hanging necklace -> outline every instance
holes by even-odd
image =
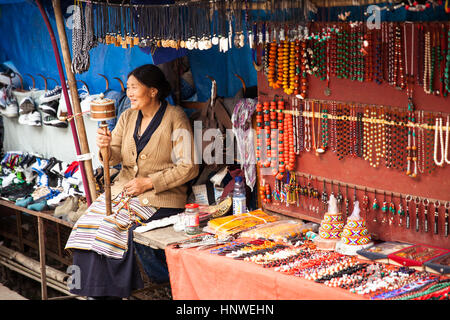
[[[257,126],[256,131],[256,160],[259,167],[262,167],[261,156],[261,131],[263,127],[264,122],[263,121],[263,109],[262,105],[259,101],[256,105],[256,122]]]
[[[448,158],[448,154],[449,136],[450,136],[449,129],[449,123],[450,119],[448,115],[447,114],[446,123],[446,133],[445,140],[444,157],[445,163],[450,164],[450,160]]]
[[[425,40],[424,51],[424,68],[423,85],[425,93],[430,94],[431,92],[431,88],[432,84],[430,83],[431,71],[431,50],[430,37],[430,33],[431,32],[427,31],[424,36]]]
[[[437,166],[443,166],[445,157],[444,154],[444,147],[443,132],[442,121],[442,117],[438,117],[440,118],[436,118],[435,129],[434,146],[434,150],[433,157],[434,161]],[[441,157],[439,161],[437,153],[439,143],[440,143]]]
[[[284,117],[284,101],[282,98],[277,102],[278,110],[277,116],[278,122],[278,161],[279,165],[278,168],[277,173],[275,176],[277,180],[282,180],[284,176],[286,167],[285,164],[285,155],[284,157],[285,146]]]
[[[328,145],[328,134],[329,136],[328,129],[328,111],[326,105],[327,104],[323,104],[323,108],[324,107],[321,111],[321,115],[322,115],[321,119],[322,141],[322,149],[325,151],[327,149]]]
[[[414,25],[412,25],[411,32],[411,50],[410,69],[408,69],[408,53],[406,40],[407,36],[406,22],[404,25],[404,48],[405,60],[406,78],[407,84],[406,84],[408,100],[408,110],[411,111],[414,109],[413,101],[414,79],[414,49],[415,51],[414,42]]]
[[[332,101],[331,106],[331,120],[330,129],[331,133],[330,138],[331,150],[334,152],[336,152],[337,148],[336,147],[336,137],[337,133],[336,120],[336,102],[334,101]]]
[[[387,128],[386,129],[386,145],[385,164],[387,168],[389,168],[393,167],[393,161],[392,157],[393,153],[392,132],[392,125],[388,124]],[[390,123],[392,119],[390,111],[386,112],[386,121]]]
[[[446,92],[450,92],[450,68],[450,28],[448,28],[447,35],[447,47],[446,60],[444,76],[444,80],[445,88]]]
[[[304,120],[305,126],[304,124],[305,129],[304,140],[304,147],[307,152],[309,152],[311,149],[311,124],[310,115],[309,117],[310,110],[309,101],[306,101],[305,104],[305,113]]]
[[[417,159],[418,164],[418,168],[419,172],[423,174],[425,170],[425,134],[423,126],[425,124],[424,119],[424,114],[423,110],[419,110],[421,111],[418,111],[418,138],[417,136],[418,144],[418,148],[417,152],[418,160]]]
[[[363,159],[367,161],[369,160],[369,156],[372,147],[371,140],[372,139],[370,129],[371,126],[370,111],[369,107],[366,107],[364,112],[363,133],[364,144],[363,153]]]

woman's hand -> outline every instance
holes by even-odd
[[[127,195],[133,196],[137,196],[153,188],[153,185],[150,178],[140,177],[139,178],[135,178],[130,181],[124,186],[124,190]]]
[[[99,149],[105,148],[109,148],[111,143],[112,138],[111,137],[111,133],[108,128],[98,128],[97,131],[96,143]]]

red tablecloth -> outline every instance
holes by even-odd
[[[355,300],[366,299],[362,296],[351,293],[347,290],[339,288],[332,288],[313,281],[290,275],[286,275],[268,268],[264,268],[254,263],[237,260],[227,257],[210,254],[208,250],[202,251],[194,249],[176,249],[171,246],[165,249],[169,272],[173,300],[303,300]]]

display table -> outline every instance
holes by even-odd
[[[360,300],[366,298],[340,288],[332,288],[313,281],[290,275],[286,275],[268,268],[264,268],[256,264],[209,253],[209,250],[202,251],[194,248],[188,249],[177,249],[172,246],[168,246],[165,251],[169,271],[172,294],[174,300],[305,300]]]
[[[183,232],[176,232],[173,228],[173,226],[169,226],[155,229],[145,232],[141,233],[133,231],[133,238],[134,242],[151,247],[155,249],[165,249],[168,245],[188,239],[188,236]]]

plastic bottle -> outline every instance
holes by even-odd
[[[246,203],[246,198],[245,187],[241,176],[236,176],[235,179],[233,194],[232,196],[233,200],[233,215],[240,214],[247,212]]]

